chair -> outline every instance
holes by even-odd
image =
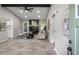
[[[42,30],[38,33],[37,38],[37,39],[41,39],[39,40],[44,39],[45,39],[45,30]]]

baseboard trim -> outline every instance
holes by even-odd
[[[13,37],[8,37],[8,39],[13,39]]]
[[[56,51],[57,55],[60,55],[56,48],[54,50]]]
[[[2,43],[8,40],[7,38],[2,40],[1,39],[0,43]]]

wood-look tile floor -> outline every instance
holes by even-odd
[[[25,39],[16,39],[10,40],[9,38],[9,40],[3,43],[0,43],[0,55],[56,55],[56,53],[54,49],[54,45],[52,44],[47,40],[39,40],[29,39],[23,40]]]

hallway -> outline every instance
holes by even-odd
[[[65,5],[67,4],[59,4],[61,5],[57,4],[53,5],[54,4],[47,4],[43,5],[41,4],[37,4],[31,5],[33,4],[27,5],[29,4],[22,5],[24,4],[19,5],[15,5],[9,4],[11,5],[2,4],[0,8],[0,14],[1,26],[0,41],[3,42],[1,41],[5,41],[7,42],[0,43],[0,54],[2,55],[6,54],[10,55],[14,54],[12,55],[56,55],[56,54],[57,51],[57,54],[62,55],[67,55],[67,47],[69,47],[69,10],[70,10],[69,8],[69,4]],[[6,38],[12,38],[8,41],[4,39],[8,39]],[[52,44],[52,42],[55,42],[55,44]],[[46,40],[44,39],[48,39],[48,41]],[[56,49],[56,52],[54,50]],[[25,38],[27,39],[24,39]],[[11,40],[12,39],[14,40]]]
[[[28,39],[24,40],[26,39],[12,39],[14,40],[9,40],[3,43],[0,43],[0,55],[56,55],[56,52],[54,50],[54,45],[52,44],[47,40],[40,40]]]

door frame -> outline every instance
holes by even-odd
[[[23,21],[22,26],[22,32],[24,32],[24,24],[27,23],[27,32],[29,32],[29,21]]]

